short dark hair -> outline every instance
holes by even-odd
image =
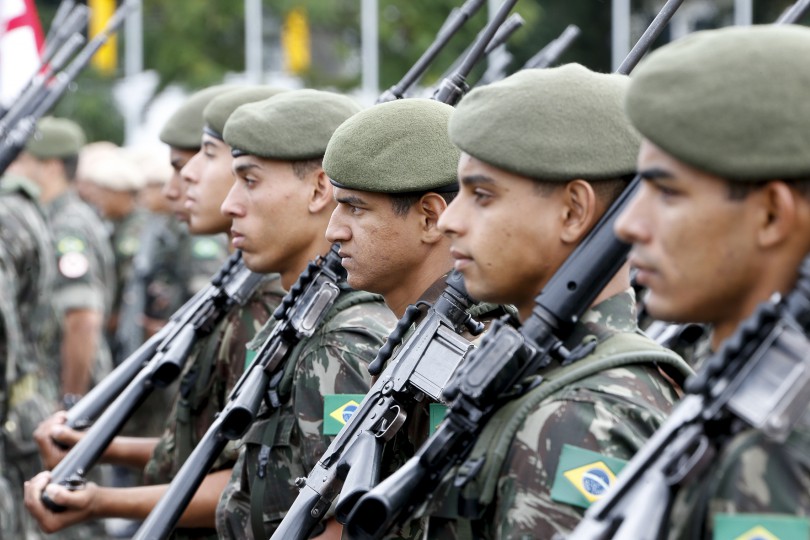
[[[71,181],[75,180],[78,166],[79,158],[78,154],[61,158],[66,178]]]
[[[450,204],[457,195],[458,191],[447,192],[441,193],[429,191],[413,193],[415,192],[397,194],[389,194],[389,195],[394,213],[398,216],[405,216],[412,207],[427,193],[435,193],[441,196],[447,204]]]
[[[597,199],[604,201],[609,206],[617,199],[635,177],[635,172],[621,177],[612,179],[594,180],[584,180],[592,186]],[[535,179],[535,191],[542,196],[546,197],[552,194],[555,190],[560,188],[566,184],[565,182],[554,182]]]
[[[306,178],[307,175],[319,168],[322,168],[323,158],[322,156],[320,157],[303,160],[292,161],[291,164],[293,172],[297,178],[302,179]]]
[[[771,180],[749,181],[736,181],[728,180],[727,192],[729,200],[738,201],[743,200],[756,190],[760,189]],[[795,188],[803,197],[810,199],[810,178],[802,178],[798,179],[784,180],[784,182]]]

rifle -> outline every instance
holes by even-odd
[[[66,424],[73,429],[84,429],[90,426],[132,381],[137,374],[158,354],[167,365],[163,369],[180,369],[184,360],[195,340],[212,331],[218,320],[205,321],[206,317],[223,317],[228,297],[240,305],[247,301],[261,277],[247,270],[241,260],[241,252],[237,251],[230,256],[210,281],[209,285],[198,292],[173,314],[167,324],[137,349],[68,411]]]
[[[553,64],[571,44],[577,38],[581,32],[579,27],[575,25],[568,25],[564,31],[555,39],[550,42],[524,64],[523,69],[539,69],[546,68]]]
[[[309,475],[296,481],[300,489],[299,495],[273,535],[273,539],[304,539],[309,537],[334,500],[339,497],[336,509],[339,522],[345,519],[356,501],[378,483],[382,448],[401,428],[407,419],[407,413],[418,403],[427,398],[434,402],[442,401],[442,391],[458,365],[474,346],[458,334],[466,329],[477,335],[483,329],[466,311],[474,302],[467,294],[460,274],[452,272],[447,280],[447,286],[365,397],[350,419],[343,427]],[[416,304],[410,307],[368,369],[378,375],[383,365],[411,327],[420,310]]]
[[[604,497],[592,505],[568,539],[594,540],[615,539],[651,540],[660,538],[667,521],[671,504],[679,490],[706,471],[725,440],[749,426],[759,430],[774,441],[784,442],[795,424],[810,404],[810,361],[806,353],[810,344],[807,335],[810,330],[810,256],[802,262],[798,281],[793,291],[783,298],[777,297],[760,305],[696,376],[687,380],[687,394],[664,423],[619,474],[616,483]]]
[[[526,378],[538,373],[554,359],[563,361],[570,355],[562,345],[577,321],[625,262],[630,246],[617,239],[613,232],[614,223],[634,195],[642,179],[637,175],[552,277],[544,289],[535,299],[535,308],[519,330],[497,320],[478,349],[461,366],[443,395],[451,405],[444,420],[437,430],[405,465],[359,499],[348,517],[345,530],[350,538],[379,538],[396,525],[403,525],[429,495],[451,468],[468,456],[487,421],[505,402],[530,390],[536,384],[542,384],[542,378]],[[671,17],[673,4],[680,4],[680,0],[670,0],[629,54],[640,57],[653,40],[650,36],[663,30],[661,21]],[[636,64],[625,61],[625,69]]]
[[[103,45],[122,23],[127,13],[135,7],[137,0],[126,0],[125,4],[118,8],[108,22],[106,27],[79,51],[64,69],[52,77],[46,85],[44,80],[41,85],[26,92],[26,101],[21,100],[4,116],[0,125],[0,175],[4,172],[22,150],[26,142],[35,130],[37,120],[52,108],[96,52]],[[57,54],[60,62],[66,61],[69,56],[80,44],[76,39],[70,38]]]
[[[284,372],[288,354],[300,341],[313,335],[339,296],[341,283],[345,281],[346,274],[338,254],[339,244],[334,244],[326,256],[310,263],[274,313],[274,318],[278,321],[258,352],[254,360],[231,391],[227,402],[172,481],[169,488],[149,515],[134,537],[139,540],[164,538],[169,534],[213,464],[229,441],[241,438],[253,422],[263,400],[269,407],[276,408],[281,406],[277,390]]]
[[[243,303],[250,298],[263,277],[247,270],[238,251],[229,261],[231,265],[228,273],[218,286],[212,285],[198,298],[195,309],[185,312],[182,322],[172,325],[149,361],[143,364],[151,340],[144,345],[142,354],[135,353],[116,370],[117,375],[96,394],[97,401],[88,399],[92,393],[80,401],[89,404],[72,418],[77,422],[98,412],[104,399],[115,396],[115,400],[104,411],[83,437],[53,470],[51,482],[73,488],[82,485],[84,476],[97,461],[105,449],[134,412],[156,387],[167,387],[181,372],[189,352],[197,338],[211,333],[216,326],[235,305]],[[42,498],[44,504],[53,511],[58,512],[65,508],[56,504],[43,493]],[[126,378],[131,372],[136,372],[130,380]],[[114,393],[122,384],[126,387]]]
[[[400,81],[381,94],[377,100],[377,104],[402,99],[407,91],[425,72],[451,38],[485,2],[485,0],[468,0],[459,8],[454,8],[440,29],[434,41],[403,77]]]

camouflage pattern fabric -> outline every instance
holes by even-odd
[[[807,451],[810,446],[810,410],[806,412],[784,444],[767,439],[761,432],[751,429],[744,430],[722,444],[721,450],[705,473],[678,493],[670,516],[669,539],[700,540],[713,538],[715,521],[719,514],[742,516],[749,514],[768,514],[776,518],[799,516],[808,519],[810,515],[810,458]],[[744,538],[777,538],[762,534],[749,536]]]
[[[244,371],[247,344],[268,320],[284,295],[278,275],[267,275],[261,285],[245,305],[232,310],[208,338],[195,344],[192,354],[180,378],[180,392],[168,417],[163,434],[144,472],[145,484],[161,484],[170,482],[213,422],[216,415],[224,406],[231,390]],[[238,443],[229,443],[212,468],[213,472],[232,467],[238,455]],[[176,529],[172,537],[177,539],[216,538],[215,531],[207,529]]]
[[[201,289],[207,285],[211,278],[219,269],[221,265],[228,255],[228,238],[225,234],[217,235],[189,235],[187,231],[183,239],[185,243],[179,253],[183,257],[180,261],[188,270],[185,280],[191,294]]]
[[[123,352],[119,350],[116,338],[116,331],[119,324],[124,302],[124,295],[125,289],[133,274],[134,259],[141,246],[141,235],[146,223],[148,213],[141,209],[137,209],[118,221],[111,222],[112,232],[110,239],[115,260],[115,277],[116,287],[113,293],[111,315],[108,319],[107,330],[107,341],[111,344],[114,364],[116,365],[124,359]]]
[[[556,532],[569,532],[581,519],[584,509],[551,500],[551,491],[563,445],[568,444],[625,460],[630,458],[659,426],[678,398],[677,389],[653,365],[643,364],[605,370],[563,388],[542,401],[532,410],[519,428],[508,452],[498,481],[495,499],[485,510],[483,517],[472,522],[441,517],[442,493],[447,488],[446,483],[428,510],[429,520],[425,538],[446,540],[472,537],[486,539],[551,538]],[[565,345],[570,350],[595,339],[600,343],[608,337],[621,332],[633,333],[637,332],[635,306],[632,290],[606,300],[586,311]],[[545,371],[556,369],[560,365],[553,362]]]
[[[102,310],[108,316],[112,307],[112,293],[115,289],[115,259],[105,225],[88,204],[80,200],[76,193],[69,191],[52,201],[45,207],[55,246],[57,266],[57,276],[53,301],[60,318],[70,309],[91,309]],[[96,383],[112,369],[112,363],[108,344],[102,338],[99,352],[94,365],[92,381]],[[52,369],[54,373],[61,373],[60,357],[56,355]]]
[[[254,537],[250,522],[250,497],[259,467],[266,476],[267,488],[263,505],[263,518],[266,537],[270,536],[298,495],[294,482],[297,477],[306,476],[324,453],[332,438],[322,435],[324,394],[362,394],[368,391],[370,380],[367,367],[396,323],[395,318],[379,297],[377,301],[353,305],[339,312],[333,307],[326,320],[311,338],[299,344],[288,359],[287,369],[292,369],[290,395],[276,415],[277,425],[272,447],[262,446],[266,428],[273,424],[274,415],[265,408],[243,440],[243,445],[229,485],[225,488],[217,510],[217,530],[220,538],[242,539]],[[250,346],[253,350],[258,348],[272,329],[272,322],[263,329]],[[344,290],[337,302],[345,295]]]

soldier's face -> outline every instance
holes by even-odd
[[[186,164],[196,153],[196,151],[190,150],[186,150],[170,147],[170,163],[173,169],[173,173],[170,179],[165,185],[163,189],[163,193],[170,202],[171,210],[180,222],[189,223],[189,214],[185,207],[185,197],[186,185],[179,173]]]
[[[296,176],[289,162],[262,159],[247,154],[233,159],[233,168],[236,178],[220,210],[232,221],[231,240],[234,248],[242,250],[246,267],[257,272],[277,272],[282,274],[282,285],[290,287],[310,257],[309,247],[313,241],[313,225],[309,219],[310,213],[311,178],[302,179]]]
[[[517,305],[522,317],[531,312],[533,300],[569,252],[560,241],[561,202],[559,193],[542,194],[531,179],[507,172],[462,153],[458,168],[460,192],[439,219],[439,227],[451,240],[451,254],[455,261],[455,268],[462,273],[469,293],[480,300]]]
[[[735,199],[730,197],[728,183],[723,179],[686,165],[645,140],[642,144],[638,161],[638,169],[644,180],[639,192],[616,223],[616,233],[622,239],[633,244],[629,262],[637,269],[637,281],[648,289],[647,308],[653,317],[674,322],[707,322],[715,326],[732,325],[754,309],[755,304],[764,299],[754,285],[762,268],[763,258],[756,248],[757,224],[763,218],[753,198]]]
[[[215,234],[229,231],[231,223],[229,218],[221,213],[220,208],[233,183],[232,163],[233,159],[229,145],[204,133],[202,140],[202,146],[200,151],[187,162],[181,173],[187,185],[185,207],[190,216],[189,229],[193,234]]]
[[[387,299],[395,292],[408,286],[408,279],[411,272],[425,256],[426,245],[421,242],[420,220],[416,211],[412,208],[403,216],[395,213],[390,197],[384,194],[372,193],[333,187],[334,197],[338,204],[332,214],[326,233],[327,241],[341,243],[340,252],[342,263],[348,274],[348,282],[353,288],[382,294]]]

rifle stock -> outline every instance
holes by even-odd
[[[348,516],[356,501],[375,486],[379,479],[380,453],[384,443],[392,438],[403,425],[412,406],[425,397],[435,401],[441,401],[442,390],[456,368],[473,346],[458,333],[470,328],[480,333],[481,329],[466,311],[473,303],[465,291],[460,274],[453,272],[447,280],[447,287],[385,369],[348,422],[342,428],[318,463],[305,479],[298,479],[300,494],[271,538],[278,540],[307,539],[334,501],[339,496],[336,512],[339,520]],[[410,327],[412,320],[404,317],[405,327]]]

